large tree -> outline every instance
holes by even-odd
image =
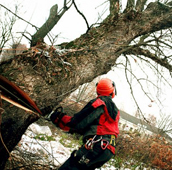
[[[124,71],[129,71],[130,64],[130,59],[134,59],[135,63],[141,59],[142,62],[147,64],[150,68],[154,68],[161,79],[165,80],[164,73],[162,73],[162,67],[170,76],[172,71],[171,58],[171,37],[172,15],[172,10],[171,3],[167,1],[163,2],[156,1],[147,3],[147,0],[128,0],[125,8],[122,12],[119,0],[109,0],[109,15],[104,19],[102,23],[96,24],[96,27],[92,26],[89,26],[85,16],[80,11],[74,1],[70,2],[70,5],[67,7],[68,2],[64,1],[64,8],[60,14],[53,15],[57,10],[57,4],[51,10],[49,18],[45,24],[32,36],[32,45],[35,45],[37,42],[42,41],[45,36],[53,27],[47,27],[47,23],[56,24],[61,16],[73,5],[86,22],[88,29],[83,35],[71,42],[61,44],[61,48],[65,48],[65,53],[60,54],[53,48],[48,49],[48,56],[45,52],[47,49],[43,49],[41,53],[38,53],[34,48],[26,53],[18,56],[13,59],[0,64],[0,73],[1,74],[10,80],[15,83],[32,97],[40,108],[49,105],[55,106],[69,94],[83,84],[91,81],[98,76],[106,73],[111,70],[111,68],[117,64],[117,59],[124,58],[123,62],[118,62],[124,66]],[[41,116],[35,114],[31,114],[16,107],[12,107],[7,103],[3,101],[2,106],[4,110],[0,116],[2,120],[0,123],[0,132],[1,136],[0,145],[0,169],[4,168],[5,163],[9,157],[10,153],[19,141],[22,135],[30,124],[39,119]],[[49,30],[46,32],[41,33],[42,29],[45,31],[46,26]],[[137,79],[140,84],[142,79]],[[145,95],[149,96],[145,91]]]

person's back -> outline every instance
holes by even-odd
[[[85,170],[87,169],[92,170],[100,167],[109,160],[115,153],[115,140],[119,133],[118,123],[120,115],[120,113],[112,99],[115,95],[115,84],[109,79],[105,78],[100,80],[97,84],[96,90],[98,95],[96,99],[91,100],[81,111],[75,114],[71,117],[63,113],[56,112],[52,114],[50,118],[55,125],[66,131],[70,133],[78,133],[83,135],[83,145],[77,150],[73,151],[70,157],[58,170],[81,170],[79,169]]]

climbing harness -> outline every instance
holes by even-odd
[[[88,139],[85,145],[85,148],[88,150],[93,149],[94,144],[100,141],[101,143],[101,147],[104,151],[106,149],[109,144],[109,140],[108,142],[107,140],[102,138],[102,136],[99,137],[101,138],[99,138],[96,140],[95,140],[97,136],[96,134],[93,138]]]

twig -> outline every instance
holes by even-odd
[[[88,22],[86,18],[83,14],[83,13],[80,12],[74,0],[73,1],[74,6],[77,11],[84,19],[86,23],[87,27],[87,33],[90,29]]]
[[[19,16],[6,7],[4,5],[0,4],[0,6],[1,6],[11,13],[15,16],[27,23],[33,27],[36,28],[37,31],[38,27],[32,24]]]

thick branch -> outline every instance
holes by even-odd
[[[147,0],[137,0],[136,6],[136,10],[139,11],[143,11],[144,9],[145,3],[146,5]]]
[[[110,15],[115,16],[117,16],[119,12],[120,7],[119,6],[119,0],[109,0],[110,2]]]
[[[44,38],[53,28],[61,18],[63,15],[69,8],[68,9],[66,5],[65,5],[62,12],[58,15],[57,12],[58,8],[57,4],[53,6],[52,7],[50,10],[50,14],[48,19],[47,20],[42,26],[32,37],[32,39],[31,46],[35,46],[37,43],[38,42],[42,42]]]
[[[126,9],[123,11],[126,12],[133,10],[135,6],[135,0],[128,0],[127,3]]]

